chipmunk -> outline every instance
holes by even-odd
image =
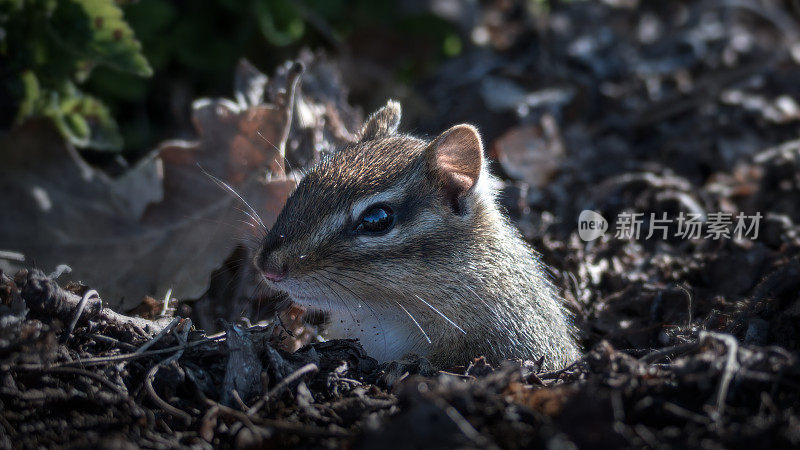
[[[392,101],[368,118],[356,142],[323,159],[299,182],[255,256],[255,263],[266,280],[300,306],[330,312],[327,336],[334,338],[358,338],[368,354],[382,362],[399,359],[409,352],[425,356],[437,367],[450,367],[482,354],[494,362],[510,357],[537,358],[544,356],[544,368],[559,369],[579,358],[579,350],[570,320],[536,253],[523,240],[496,205],[495,178],[489,173],[479,132],[472,125],[456,125],[429,142],[397,132],[402,110],[398,102]]]

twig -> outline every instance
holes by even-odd
[[[6,430],[9,437],[14,438],[18,435],[18,433],[14,427],[7,420],[3,415],[0,415],[0,423]]]
[[[227,406],[216,402],[210,399],[206,399],[206,403],[208,404],[218,411],[218,412],[234,418],[238,420],[247,427],[253,430],[257,428],[249,416],[248,416],[243,412]]]
[[[122,397],[126,398],[129,396],[128,392],[124,390],[119,386],[106,378],[96,373],[85,370],[84,369],[68,367],[51,367],[43,370],[44,372],[53,373],[59,373],[81,375],[94,380],[109,388]]]
[[[255,417],[254,421],[261,425],[273,428],[277,430],[303,436],[326,438],[346,438],[350,436],[350,434],[344,431],[334,430],[330,430],[312,426],[282,422],[277,420]]]
[[[247,415],[250,416],[254,414],[270,400],[276,397],[284,391],[292,383],[298,380],[308,373],[316,373],[319,369],[317,365],[313,363],[310,363],[300,368],[280,381],[274,388],[267,392],[247,411]]]
[[[65,273],[69,273],[72,271],[71,267],[65,264],[59,264],[53,272],[48,275],[48,278],[55,280]]]
[[[348,378],[343,377],[340,377],[336,378],[337,383],[338,382],[342,382],[357,386],[361,386],[364,384],[360,382],[360,381]]]
[[[261,418],[256,416],[251,416],[235,409],[209,400],[208,403],[214,407],[219,408],[219,412],[236,418],[249,427],[256,427],[256,424],[272,428],[279,431],[286,432],[301,436],[327,438],[345,438],[350,436],[349,433],[343,431],[323,429],[318,427],[279,421],[279,420]]]
[[[119,348],[131,351],[136,351],[137,347],[131,344],[117,340],[117,339],[99,334],[90,334],[91,338],[97,341],[99,341],[113,345]]]
[[[645,426],[641,424],[633,425],[632,431],[637,435],[651,448],[655,449],[660,447],[658,439],[655,434],[651,431]]]
[[[192,416],[184,411],[173,406],[161,398],[155,391],[152,385],[152,379],[160,367],[164,364],[171,362],[177,358],[171,357],[154,366],[149,371],[145,380],[145,387],[151,399],[163,410],[174,416],[182,418],[187,425],[191,423]]]
[[[201,419],[198,427],[200,436],[209,443],[213,441],[215,433],[214,429],[216,428],[217,419],[219,412],[219,407],[213,406],[208,409]]]
[[[86,367],[119,362],[137,359],[165,353],[169,353],[194,347],[217,341],[214,339],[202,339],[184,344],[167,348],[154,350],[150,350],[140,353],[133,353],[120,355],[116,355],[104,357],[96,357],[59,364],[51,367]],[[29,366],[22,365],[19,367],[48,367],[39,365],[35,366]]]
[[[475,376],[471,375],[460,374],[442,370],[441,370],[437,372],[437,375],[443,375],[453,377],[458,379],[467,380],[473,380],[473,381],[477,379]]]
[[[158,341],[164,336],[168,333],[180,322],[181,318],[180,316],[174,318],[171,322],[158,333],[154,338],[147,342],[137,349],[135,353],[141,353],[145,351]]]
[[[699,347],[698,342],[691,342],[689,343],[685,343],[659,349],[645,355],[639,358],[639,361],[646,364],[652,364],[664,357],[672,357],[686,353]]]
[[[247,411],[248,409],[247,405],[245,404],[240,395],[236,389],[232,389],[230,393],[231,396],[242,411]]]
[[[454,423],[465,437],[472,441],[478,448],[491,449],[498,449],[499,447],[478,431],[472,425],[458,410],[443,399],[439,398],[435,402],[447,415]]]
[[[60,343],[64,344],[68,341],[77,324],[90,297],[95,296],[99,298],[99,293],[95,290],[88,290],[83,296],[79,302],[75,310],[73,317],[64,333],[60,339]]]
[[[738,343],[732,335],[703,331],[701,331],[699,336],[702,343],[704,343],[711,339],[715,339],[721,342],[725,345],[727,353],[727,358],[718,387],[716,397],[716,404],[715,421],[719,421],[722,417],[725,405],[725,400],[727,396],[730,384],[739,367],[737,360],[738,348]]]
[[[174,416],[183,418],[186,425],[190,424],[192,420],[192,416],[186,412],[173,406],[159,396],[155,391],[151,383],[159,369],[163,366],[179,359],[183,354],[185,347],[173,355],[156,364],[149,370],[145,379],[145,386],[148,393],[152,400],[164,410]],[[176,334],[176,337],[180,340],[182,344],[186,345],[186,339],[191,327],[191,319],[186,319],[187,324],[184,328],[183,336]]]
[[[549,379],[559,379],[560,375],[576,367],[579,363],[583,361],[583,357],[564,368],[559,370],[541,373],[536,375],[542,380]]]
[[[114,363],[142,358],[164,353],[169,353],[187,348],[194,347],[206,342],[204,339],[200,341],[194,341],[185,345],[182,345],[139,353],[134,353],[101,357],[96,357],[73,361],[56,365],[52,367],[86,367]],[[41,365],[33,366],[34,367],[47,367]],[[22,367],[33,367],[31,366],[22,365]]]
[[[282,157],[285,157],[285,148],[290,132],[296,91],[299,83],[305,70],[304,64],[296,60],[290,68],[286,80],[287,84],[286,89],[276,100],[277,105],[284,107],[284,125],[279,138],[279,151]]]
[[[706,425],[711,421],[706,417],[686,409],[676,404],[669,402],[664,402],[663,407],[664,410],[680,418],[687,419],[692,421],[704,425]]]
[[[683,291],[686,295],[688,300],[688,315],[687,326],[691,326],[692,320],[692,309],[693,299],[692,295],[687,286],[685,282],[677,285],[677,287]]]
[[[172,288],[169,288],[166,294],[163,303],[163,307],[160,316],[163,317],[167,316],[169,312],[169,304],[171,297],[172,292]]]
[[[625,420],[625,413],[623,401],[621,391],[616,389],[611,391],[610,396],[610,401],[612,408],[613,416],[615,421],[623,425]]]
[[[24,254],[18,252],[10,251],[0,250],[0,259],[4,259],[6,260],[20,262],[24,262],[25,258]]]
[[[83,300],[83,298],[58,286],[54,281],[46,277],[42,272],[33,269],[21,283],[28,287],[24,290],[23,298],[31,310],[57,317],[64,322],[69,322],[76,316],[75,311]],[[161,330],[168,322],[164,320],[150,320],[137,317],[132,317],[120,314],[108,308],[104,308],[101,303],[92,308],[93,316],[96,320],[123,327],[127,325],[140,329],[150,328],[154,332]]]

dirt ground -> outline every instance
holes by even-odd
[[[430,135],[461,121],[479,126],[503,183],[502,202],[517,225],[549,264],[580,329],[585,356],[560,372],[542,372],[537,361],[511,361],[490,365],[478,355],[463,355],[470,365],[436,372],[423,358],[380,365],[352,341],[315,342],[289,354],[275,338],[284,325],[250,326],[237,320],[242,310],[253,319],[273,313],[256,307],[237,277],[241,266],[227,264],[215,272],[216,283],[196,301],[176,306],[181,319],[137,320],[100,307],[113,296],[95,285],[59,282],[34,269],[0,275],[0,447],[297,448],[797,448],[800,444],[800,107],[800,13],[795,4],[715,1],[647,2],[571,2],[551,8],[545,21],[503,1],[483,5],[468,26],[485,45],[467,49],[402,98],[408,129]],[[360,66],[357,60],[308,52],[298,57],[306,67],[286,143],[290,168],[270,168],[291,174],[311,164],[316,156],[346,139],[360,115],[347,102],[348,76]],[[610,222],[605,236],[587,242],[579,237],[578,220],[582,210],[594,210]],[[274,73],[263,90],[266,99],[281,99],[277,89],[293,85],[291,64]],[[680,234],[678,217],[702,217],[702,236],[694,240]],[[620,219],[641,212],[641,235],[619,237]],[[735,218],[760,216],[758,232],[737,236]],[[714,239],[709,227],[714,217],[732,220]],[[327,120],[298,122],[298,109]],[[155,300],[138,312],[160,310]],[[664,213],[671,222],[664,229],[657,220]]]

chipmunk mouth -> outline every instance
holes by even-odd
[[[329,313],[334,313],[345,310],[349,316],[362,309],[370,310],[379,306],[366,301],[366,295],[362,296],[353,286],[349,287],[340,282],[335,281],[328,283],[329,279],[324,274],[310,273],[301,274],[290,272],[276,280],[270,279],[261,271],[264,278],[268,284],[287,295],[291,302],[303,308],[321,311]],[[340,285],[342,289],[337,289]]]
[[[278,280],[270,280],[265,276],[270,284],[287,295],[292,302],[302,307],[307,308],[325,311],[330,310],[335,302],[331,295],[325,295],[322,289],[303,281],[297,279],[289,275],[282,277]]]

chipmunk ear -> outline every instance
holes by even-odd
[[[442,187],[447,198],[454,210],[459,213],[463,210],[462,199],[476,184],[482,171],[484,160],[482,143],[477,129],[470,125],[462,124],[450,128],[435,139],[426,150],[426,157],[428,165]]]
[[[389,100],[385,106],[370,116],[362,127],[359,140],[364,141],[387,137],[396,133],[401,117],[401,107],[399,103],[393,100]]]

